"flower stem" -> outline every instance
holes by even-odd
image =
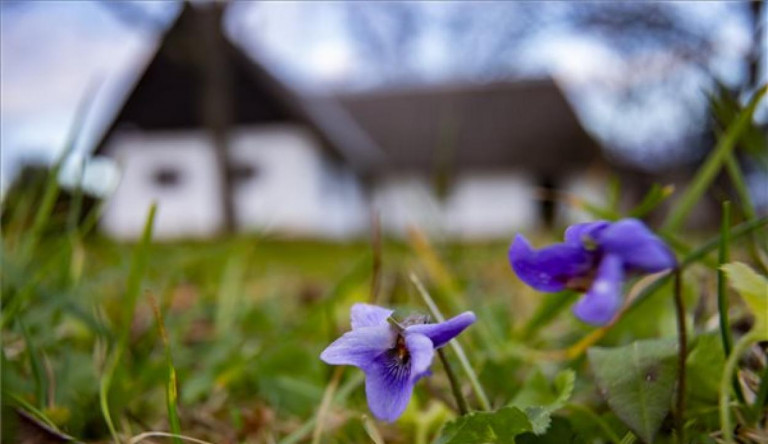
[[[436,349],[437,353],[444,368],[451,385],[452,392],[456,400],[459,411],[462,416],[467,414],[469,412],[466,399],[461,391],[461,389],[459,381],[446,357],[443,349]]]
[[[475,394],[483,410],[490,411],[491,407],[489,400],[482,387],[476,374],[472,368],[466,355],[463,349],[456,339],[452,339],[449,344],[456,354],[463,369],[469,380]],[[421,282],[415,274],[411,272],[410,277],[417,290],[432,314],[438,322],[443,322],[445,318]]]
[[[687,333],[686,329],[685,308],[682,293],[682,271],[677,267],[674,271],[675,275],[674,294],[677,317],[678,335],[679,346],[678,347],[678,371],[677,376],[678,382],[677,386],[676,415],[675,422],[677,433],[677,439],[680,444],[684,444],[686,442],[684,434],[685,432],[684,413],[685,407],[686,383]]]
[[[725,272],[722,267],[729,261],[730,230],[731,212],[731,206],[729,201],[724,201],[722,208],[722,219],[720,242],[718,258],[717,281],[717,290],[720,332],[725,356],[726,358],[730,355],[733,343],[729,319],[726,280]],[[733,386],[737,397],[740,402],[744,403],[745,399],[738,381],[734,379]]]
[[[394,317],[390,316],[387,320],[395,329],[398,333],[403,333],[405,329],[405,327],[397,321]]]
[[[719,261],[717,273],[718,307],[721,338],[726,358],[729,356],[732,348],[732,339],[729,325],[728,314],[728,306],[725,271],[721,267],[729,261],[729,239],[730,209],[730,201],[724,201],[722,208],[722,221],[720,242],[718,259]]]

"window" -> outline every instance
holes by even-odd
[[[237,165],[230,166],[230,176],[234,184],[243,184],[253,180],[258,177],[259,173],[259,169],[255,165],[249,164],[241,164]]]
[[[162,188],[172,188],[177,186],[181,183],[182,175],[180,171],[172,167],[162,167],[155,170],[153,176],[153,180],[156,185]]]

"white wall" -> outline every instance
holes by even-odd
[[[539,202],[534,197],[533,178],[524,172],[514,171],[503,172],[467,173],[458,177],[454,187],[446,201],[444,209],[444,219],[448,233],[452,236],[464,239],[510,238],[516,230],[531,228],[537,223],[539,211]]]
[[[237,224],[243,230],[275,232],[298,236],[341,238],[359,235],[365,227],[365,205],[359,183],[347,168],[335,165],[327,157],[310,131],[296,125],[275,125],[255,128],[242,128],[234,132],[230,144],[232,162],[237,165],[248,166],[256,173],[251,178],[237,184],[234,195]]]
[[[310,132],[299,126],[289,124],[236,129],[230,138],[230,158],[233,165],[252,170],[253,176],[234,182],[235,222],[240,230],[311,237],[346,238],[362,234],[368,225],[367,208],[358,179],[347,168],[330,161]],[[121,181],[111,197],[101,222],[106,233],[116,238],[129,239],[140,236],[148,208],[153,201],[159,202],[154,235],[160,239],[212,236],[222,227],[223,219],[219,178],[213,146],[202,131],[187,131],[149,134],[138,132],[115,134],[106,152],[117,161],[122,171]],[[169,168],[178,172],[179,184],[162,186],[153,178],[160,170]]]
[[[214,151],[207,137],[202,132],[164,133],[148,135],[140,132],[116,133],[107,149],[107,153],[116,160],[122,172],[119,184],[110,198],[101,221],[101,226],[107,234],[120,239],[138,238],[143,228],[149,207],[154,200],[159,204],[153,233],[159,239],[208,236],[214,234],[222,225],[222,214],[220,208],[220,183],[216,168]],[[175,184],[161,185],[155,178],[161,170],[176,172],[179,181]]]
[[[486,172],[467,172],[457,177],[444,200],[439,200],[424,175],[401,173],[380,177],[371,193],[370,202],[363,192],[360,182],[346,166],[330,161],[310,131],[295,124],[237,128],[230,138],[230,155],[233,165],[252,170],[253,176],[235,182],[234,197],[236,224],[241,231],[288,234],[292,236],[346,239],[363,235],[370,226],[370,210],[375,209],[381,217],[382,229],[387,233],[403,237],[410,226],[417,226],[433,235],[456,237],[469,240],[510,237],[514,231],[533,227],[537,223],[538,203],[534,197],[532,178],[520,171]],[[221,228],[223,220],[219,177],[212,145],[203,132],[147,133],[130,132],[115,135],[107,150],[123,168],[122,180],[108,203],[102,222],[103,230],[117,238],[138,238],[151,202],[157,201],[159,206],[155,229],[156,238],[209,237]],[[178,184],[163,186],[154,179],[162,168],[174,169],[180,175]]]
[[[578,199],[602,208],[607,204],[608,192],[608,180],[605,174],[598,171],[585,170],[571,173],[566,176],[561,186],[564,192]],[[576,223],[586,222],[594,220],[595,216],[582,208],[579,208],[567,202],[563,202],[559,205],[558,212],[559,222],[566,225],[570,225]]]
[[[421,175],[410,173],[400,173],[396,174],[389,174],[377,180],[373,188],[371,206],[378,214],[380,218],[382,231],[398,236],[405,236],[409,227],[414,226],[435,234],[443,234],[442,212],[441,205],[434,194],[428,181]]]
[[[515,231],[532,227],[537,222],[538,202],[534,199],[533,180],[528,175],[517,171],[499,172],[471,172],[458,175],[445,199],[439,200],[427,179],[418,174],[395,174],[386,176],[377,182],[372,205],[381,215],[382,227],[385,231],[400,236],[405,235],[409,226],[414,225],[432,234],[472,240],[510,237]]]

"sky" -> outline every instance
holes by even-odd
[[[153,17],[153,23],[141,25],[125,19],[132,9],[113,9],[93,1],[30,1],[22,2],[0,1],[0,144],[2,189],[6,188],[18,167],[25,161],[52,161],[63,149],[79,108],[87,97],[89,101],[82,131],[76,145],[77,152],[86,153],[119,107],[124,96],[152,54],[163,27],[171,23],[180,6],[171,2],[141,2],[138,9]],[[345,23],[345,9],[337,3],[279,2],[249,2],[234,4],[227,18],[227,30],[233,39],[298,89],[316,93],[342,88],[372,88],[381,82],[382,69],[359,63],[359,48]],[[642,107],[621,111],[631,114],[616,115],[619,99],[613,91],[624,80],[617,53],[593,37],[576,34],[565,26],[554,26],[531,37],[512,62],[515,72],[533,76],[549,73],[561,81],[587,129],[607,140],[625,141],[624,146],[640,146],[644,149],[625,150],[620,154],[638,161],[671,152],[669,148],[677,134],[669,122],[684,121],[689,110],[681,104],[671,103],[653,108],[653,113]],[[745,74],[735,61],[749,50],[750,38],[744,29],[743,19],[728,3],[691,3],[679,5],[685,18],[717,35],[719,55],[711,68],[725,81],[736,81]],[[422,82],[446,82],[462,67],[444,27],[436,25],[461,3],[428,2],[419,5],[428,20],[406,62]],[[683,83],[689,96],[701,95],[708,81],[695,73],[676,73],[691,80]],[[110,165],[96,162],[84,179],[97,183],[105,181]],[[639,58],[635,64],[666,66],[665,53],[661,51]],[[648,97],[648,101],[665,102],[665,97]],[[504,24],[490,21],[494,27]]]

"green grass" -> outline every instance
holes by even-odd
[[[480,244],[439,243],[416,234],[407,239],[383,239],[381,251],[366,240],[338,243],[238,235],[211,240],[167,243],[151,241],[151,215],[142,242],[119,243],[92,232],[99,206],[81,217],[81,194],[63,212],[56,203],[62,192],[50,177],[35,188],[4,202],[2,218],[2,358],[3,440],[12,441],[17,430],[14,411],[23,411],[51,433],[69,435],[88,442],[131,442],[133,437],[172,441],[267,443],[403,443],[454,442],[439,433],[444,427],[459,436],[482,421],[494,433],[504,432],[496,413],[523,420],[518,430],[547,430],[544,436],[526,432],[515,442],[632,442],[638,439],[599,390],[586,353],[592,346],[602,346],[607,354],[643,339],[676,338],[678,334],[671,274],[629,281],[625,289],[629,299],[619,320],[606,327],[594,328],[576,320],[569,310],[578,294],[540,294],[521,284],[507,264],[508,238]],[[742,343],[754,317],[717,272],[725,261],[744,261],[761,271],[767,219],[756,217],[751,202],[733,202],[733,223],[725,217],[720,233],[690,233],[680,228],[717,173],[725,171],[731,178],[741,178],[737,163],[726,162],[736,146],[747,111],[731,126],[694,182],[674,196],[670,187],[654,186],[635,209],[600,208],[582,201],[578,204],[596,217],[646,216],[667,198],[674,202],[663,236],[676,250],[682,272],[682,291],[689,342],[684,431],[693,441],[706,442],[736,433],[744,443],[766,436],[764,412],[768,389],[765,353],[753,348],[742,361],[724,352],[722,343]],[[490,410],[457,423],[451,383],[436,363],[433,376],[419,383],[406,413],[393,425],[372,420],[366,405],[361,371],[349,367],[340,372],[318,360],[320,351],[349,327],[349,307],[357,301],[390,306],[405,314],[415,311],[449,316],[472,309],[479,320],[445,353],[471,410]],[[655,403],[662,419],[654,433],[658,442],[673,442],[676,436],[670,390],[659,390],[671,399]],[[561,238],[561,231],[528,233],[537,247]],[[565,390],[556,383],[565,374],[575,374],[575,384]],[[413,285],[411,274],[425,283],[426,297]],[[614,197],[621,192],[618,181],[609,190]],[[742,383],[732,397],[732,381]]]
[[[211,242],[155,243],[148,246],[144,279],[137,285],[135,256],[142,248],[97,237],[83,243],[82,274],[75,285],[69,273],[73,251],[66,251],[68,243],[54,236],[42,239],[39,250],[25,266],[5,264],[3,304],[12,304],[17,296],[27,298],[2,333],[6,359],[3,383],[64,431],[85,440],[108,441],[109,431],[99,408],[99,381],[108,362],[115,364],[103,406],[111,415],[118,441],[148,431],[169,431],[178,426],[182,434],[212,442],[309,442],[313,420],[333,371],[317,359],[321,350],[348,326],[348,308],[353,302],[368,301],[373,265],[371,246],[364,242],[340,244],[305,241],[280,241],[241,236]],[[438,245],[435,252],[451,276],[461,305],[477,312],[482,322],[460,339],[495,408],[512,398],[533,369],[574,368],[582,381],[577,402],[607,418],[614,434],[624,436],[627,432],[599,400],[583,358],[563,361],[539,359],[538,351],[561,349],[576,342],[592,330],[574,319],[567,310],[547,308],[556,297],[537,294],[519,283],[506,263],[506,241],[474,245]],[[430,276],[421,256],[406,243],[387,240],[382,253],[382,302],[406,311],[428,311],[407,277],[412,271],[425,278]],[[325,418],[324,442],[370,442],[362,416],[367,413],[358,370],[348,369]],[[639,314],[603,338],[600,345],[623,344],[630,338],[668,336],[675,330],[668,289],[661,288]],[[450,385],[440,371],[419,387],[412,408],[396,425],[376,424],[386,442],[411,442],[413,430],[426,426],[428,438],[434,436],[441,422],[418,426],[420,411],[435,407],[432,390],[450,397]],[[453,314],[443,286],[431,279],[429,285],[446,315]],[[167,331],[167,342],[161,337],[150,299],[156,300]],[[178,404],[169,405],[169,374],[174,374],[178,383]],[[116,363],[110,344],[118,347],[124,337],[126,347]],[[707,270],[700,264],[692,269],[691,281]],[[50,399],[40,399],[42,387],[49,387]],[[34,280],[33,292],[18,291],[29,286],[27,276]],[[444,418],[450,410],[438,402]],[[480,408],[476,398],[469,397],[473,408]],[[43,359],[51,368],[41,372]],[[36,273],[39,265],[50,272]],[[8,270],[21,270],[11,277]]]

